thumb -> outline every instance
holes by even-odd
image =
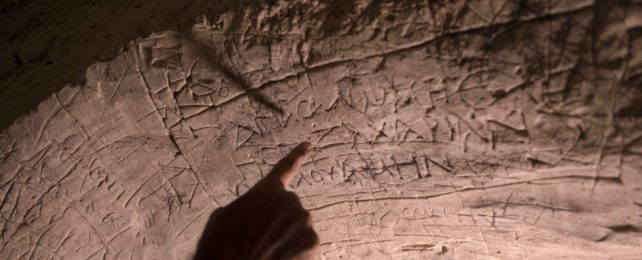
[[[298,171],[302,164],[308,159],[312,152],[313,146],[310,142],[303,142],[290,151],[288,155],[279,161],[276,165],[265,178],[267,179],[280,180],[284,188],[285,187],[289,186],[293,178]]]

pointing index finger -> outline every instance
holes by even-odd
[[[303,142],[290,151],[288,155],[279,161],[266,177],[266,178],[277,179],[282,183],[283,187],[287,187],[291,182],[293,178],[298,171],[302,164],[308,159],[312,152],[313,146],[310,142]]]

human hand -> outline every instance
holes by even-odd
[[[194,259],[312,259],[319,244],[319,239],[312,227],[310,215],[302,206],[296,194],[285,190],[302,164],[306,161],[312,152],[312,145],[308,142],[303,142],[294,148],[287,156],[280,160],[267,176],[261,180],[245,194],[226,206],[215,210],[210,217],[199,242]]]

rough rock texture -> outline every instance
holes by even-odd
[[[423,259],[437,257],[462,259],[637,258],[642,255],[642,50],[642,4],[638,1],[338,1],[334,2],[301,0],[237,6],[223,15],[209,16],[206,12],[190,31],[162,31],[134,41],[115,58],[95,63],[86,69],[85,84],[66,87],[41,103],[36,112],[24,115],[0,135],[1,256],[5,259],[188,259],[211,211],[244,193],[296,144],[307,139],[316,145],[315,152],[291,185],[313,217],[321,242],[318,259]],[[60,55],[82,55],[82,46]]]

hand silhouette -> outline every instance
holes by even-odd
[[[226,206],[215,210],[210,217],[199,242],[194,259],[312,259],[320,241],[312,228],[310,215],[302,206],[297,196],[293,193],[285,190],[302,164],[306,161],[312,152],[312,145],[308,142],[303,142],[294,148],[287,156],[280,160],[267,176],[261,180],[245,194]]]

